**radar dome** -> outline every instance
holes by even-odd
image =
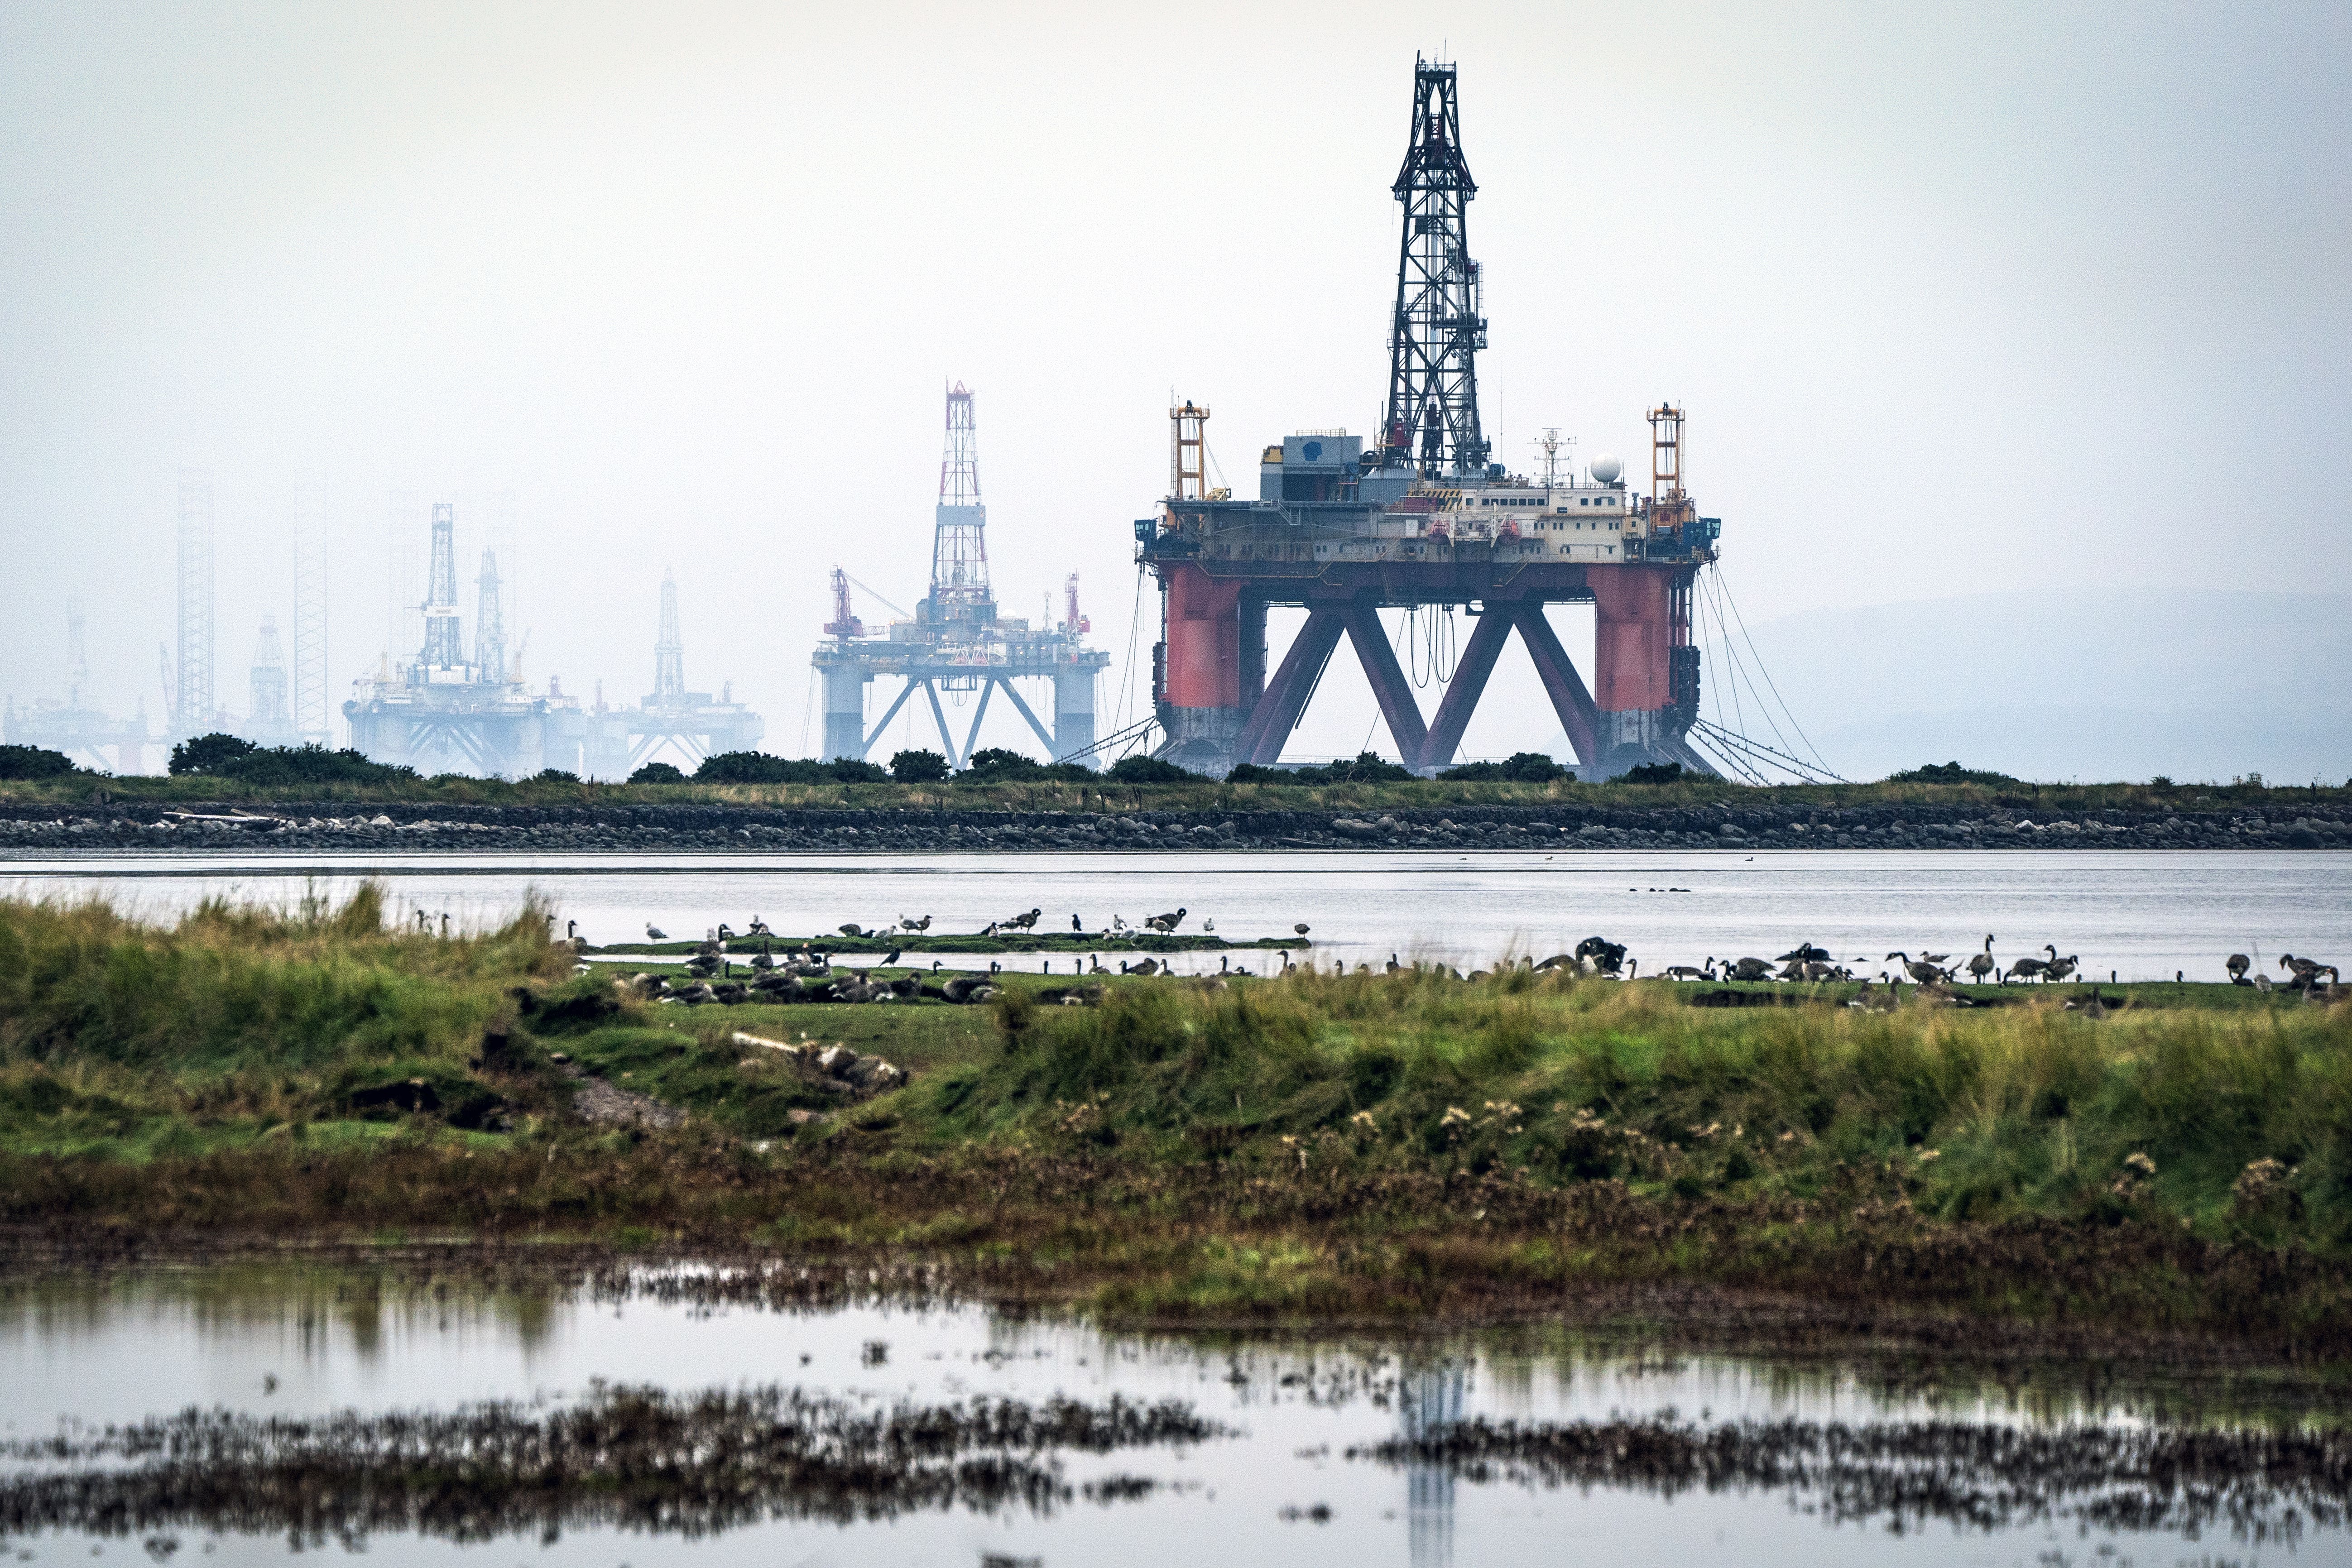
[[[1614,455],[1601,454],[1594,457],[1590,465],[1591,475],[1597,481],[1604,485],[1614,484],[1620,477],[1622,470],[1621,461]]]

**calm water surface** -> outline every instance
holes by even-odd
[[[1964,1383],[1934,1401],[1874,1393],[1848,1373],[1797,1372],[1731,1358],[1626,1356],[1538,1331],[1387,1343],[1376,1339],[1241,1345],[1104,1333],[1070,1321],[1013,1321],[977,1308],[794,1310],[601,1300],[567,1286],[501,1290],[356,1268],[224,1266],[16,1285],[0,1293],[0,1415],[10,1441],[198,1405],[278,1415],[447,1408],[494,1398],[561,1405],[602,1379],[687,1392],[776,1383],[880,1404],[995,1396],[1181,1399],[1235,1434],[1185,1447],[1061,1456],[1068,1482],[1123,1474],[1160,1483],[1140,1500],[980,1512],[958,1507],[848,1524],[772,1520],[696,1538],[660,1530],[590,1527],[460,1543],[436,1535],[382,1531],[359,1544],[375,1560],[639,1565],[684,1561],[825,1564],[1175,1563],[1412,1565],[1555,1563],[1990,1564],[2341,1563],[2352,1558],[2341,1528],[2304,1529],[2294,1540],[2252,1541],[2218,1522],[2200,1541],[2177,1531],[2088,1527],[2068,1518],[2001,1524],[1832,1522],[1814,1496],[1769,1488],[1659,1492],[1629,1483],[1565,1489],[1349,1457],[1347,1448],[1469,1415],[1552,1421],[1675,1412],[1706,1424],[1745,1417],[2073,1427],[2149,1421],[2126,1397],[2104,1404]],[[190,1561],[278,1560],[289,1554],[285,1531],[215,1521],[149,1535],[151,1555],[175,1541]],[[136,1559],[141,1540],[32,1531],[5,1548],[39,1562]],[[0,1480],[39,1469],[20,1454]]]
[[[1091,930],[1183,907],[1188,931],[1213,921],[1219,936],[1283,936],[1305,922],[1322,958],[1384,961],[1391,952],[1482,963],[1507,951],[1549,955],[1596,932],[1628,945],[1646,972],[1715,956],[1772,956],[1808,941],[1877,966],[1890,950],[1969,954],[1991,932],[2003,959],[2038,952],[2045,942],[2080,957],[2084,977],[2222,979],[2225,956],[2244,952],[2271,967],[2283,951],[2352,962],[2352,855],[2341,852],[1736,851],[1440,852],[865,856],[311,856],[125,857],[0,861],[0,888],[68,898],[94,893],[162,915],[212,896],[291,905],[311,886],[340,898],[364,875],[389,883],[394,908],[481,926],[509,917],[534,889],[594,943],[641,941],[648,921],[677,938],[762,915],[777,931],[810,934],[931,914],[933,931],[976,931],[993,921],[1037,907],[1040,931],[1067,931],[1074,913]]]

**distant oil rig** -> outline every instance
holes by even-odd
[[[1466,247],[1465,207],[1476,191],[1461,148],[1455,67],[1416,60],[1412,137],[1392,192],[1403,208],[1386,406],[1373,444],[1340,430],[1303,430],[1263,448],[1255,499],[1205,489],[1205,407],[1172,408],[1172,487],[1158,515],[1134,522],[1138,557],[1161,586],[1162,632],[1152,668],[1159,757],[1220,777],[1240,763],[1275,764],[1343,634],[1355,648],[1404,765],[1427,773],[1448,764],[1507,637],[1519,633],[1588,780],[1661,763],[1714,773],[1686,737],[1698,715],[1701,652],[1691,641],[1691,591],[1696,572],[1716,558],[1719,520],[1701,517],[1683,483],[1683,409],[1654,407],[1651,494],[1631,496],[1615,458],[1595,458],[1583,479],[1559,472],[1555,445],[1540,479],[1516,476],[1492,458],[1478,409],[1475,355],[1487,342],[1480,270]],[[1424,721],[1378,610],[1465,609],[1475,620],[1434,717]],[[1546,605],[1591,603],[1598,626],[1589,689],[1545,616]],[[1278,665],[1268,670],[1266,609],[1302,605],[1307,620]]]
[[[617,780],[667,751],[691,769],[711,752],[755,748],[765,729],[760,716],[730,697],[686,690],[676,584],[667,574],[661,588],[654,690],[635,708],[583,707],[551,677],[542,695],[527,691],[520,672],[520,649],[509,650],[497,556],[484,550],[478,574],[473,657],[467,658],[458,602],[453,504],[438,503],[433,509],[429,586],[423,606],[424,639],[416,657],[395,663],[388,654],[343,706],[355,748],[375,762],[412,766],[427,774],[448,772],[515,778],[552,769],[587,778]]]
[[[936,512],[929,591],[911,616],[902,616],[877,637],[853,611],[848,574],[837,568],[833,572],[834,616],[812,661],[824,679],[824,759],[864,759],[912,697],[922,692],[950,766],[963,767],[976,746],[992,696],[1000,691],[1053,759],[1089,753],[1096,748],[1096,682],[1110,658],[1083,643],[1090,626],[1079,610],[1076,575],[1065,581],[1065,616],[1057,626],[1000,616],[990,583],[972,394],[959,382],[946,392],[946,437]],[[865,723],[866,688],[879,678],[904,681],[897,695],[870,731]],[[1053,723],[1050,730],[1013,683],[1022,678],[1051,682]],[[979,700],[960,741],[941,696],[976,694]]]

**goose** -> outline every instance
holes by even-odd
[[[750,987],[742,983],[728,983],[713,988],[713,999],[719,1004],[731,1005],[743,1004],[750,997]]]
[[[576,920],[567,920],[567,941],[577,943],[579,940],[577,929],[578,923]]]
[[[1150,976],[1160,973],[1162,966],[1154,959],[1148,957],[1134,964],[1131,968],[1123,965],[1121,972],[1142,976]]]
[[[1146,922],[1150,929],[1163,932],[1172,932],[1184,919],[1188,910],[1181,906],[1176,911],[1148,917]]]
[[[1995,938],[1990,932],[1986,937],[1983,950],[1970,958],[1967,966],[1971,976],[1979,984],[1983,983],[1985,976],[1995,972],[1998,966],[1990,952]]]
[[[1746,982],[1760,981],[1769,978],[1772,972],[1770,962],[1756,957],[1746,957],[1734,961],[1727,961],[1724,978]]]
[[[713,988],[705,981],[676,993],[676,1000],[691,1006],[706,1005],[715,1000],[716,994]]]
[[[1041,908],[1034,908],[1024,914],[1018,914],[998,922],[1001,926],[1010,929],[1026,931],[1034,928],[1042,912]]]
[[[2065,1010],[2078,1011],[2086,1017],[2094,1019],[2105,1018],[2110,1010],[2105,1002],[2095,983],[2088,1000],[2072,1000],[2065,1004]]]
[[[1923,962],[1934,964],[1941,970],[1948,967],[1950,955],[1922,952],[1921,957]]]
[[[718,926],[715,932],[717,939],[723,942],[735,940],[739,934],[723,921]]]
[[[2256,971],[2252,978],[2251,984],[2261,994],[2266,995],[2272,992],[2273,986],[2267,975]]]
[[[2006,984],[2011,979],[2030,981],[2038,977],[2048,968],[2047,963],[2041,959],[2028,956],[2018,960],[2011,964],[2002,978],[2001,983]]]
[[[450,930],[452,916],[448,911],[443,910],[439,917],[441,930],[440,933],[442,940],[447,940],[450,934]]]
[[[1100,963],[1098,953],[1088,953],[1088,966],[1087,973],[1099,974],[1108,973]]]
[[[1402,967],[1399,962],[1397,954],[1392,952],[1390,960],[1386,963],[1384,973],[1393,974],[1399,972]]]
[[[1579,959],[1592,959],[1598,972],[1614,974],[1622,963],[1626,951],[1625,945],[1609,942],[1596,935],[1582,940],[1574,950],[1574,956]]]
[[[2062,960],[2057,954],[2053,945],[2045,944],[2045,950],[2050,955],[2050,963],[2045,966],[2044,976],[2045,983],[2065,979],[2075,971],[2078,962],[2078,955],[2069,955]]]
[[[751,918],[747,930],[747,934],[763,937],[772,936],[772,931],[761,917],[755,913]]]
[[[1886,958],[1892,960],[1901,959],[1905,970],[1915,982],[1924,985],[1942,979],[1945,973],[1940,966],[1931,962],[1913,960],[1907,953],[1898,951],[1886,953]]]
[[[656,942],[668,941],[667,933],[648,921],[645,929],[649,941]]]
[[[1711,972],[1688,965],[1671,965],[1663,972],[1665,977],[1673,980],[1701,981],[1712,978]]]
[[[766,972],[773,969],[775,964],[767,942],[763,940],[761,952],[750,960],[750,966],[756,971]]]
[[[2295,988],[2307,987],[2314,976],[2326,967],[2312,960],[2296,957],[2290,953],[2282,955],[2277,962],[2278,968],[2292,969],[2294,978],[2293,984]]]
[[[1796,949],[1780,955],[1776,962],[1784,963],[1801,963],[1826,961],[1832,956],[1829,952],[1807,942]]]
[[[2225,960],[2225,968],[2232,984],[2247,984],[2245,977],[2247,972],[2251,967],[2251,960],[2244,953],[2233,953]]]

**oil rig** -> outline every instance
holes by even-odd
[[[113,771],[121,776],[144,772],[145,749],[158,738],[150,735],[143,701],[133,720],[116,720],[92,705],[86,650],[84,606],[79,596],[66,601],[68,677],[67,697],[62,700],[40,700],[21,710],[11,696],[0,716],[0,742],[14,745],[34,746],[60,752],[80,766],[107,767],[107,750],[113,750]]]
[[[688,690],[677,584],[667,571],[661,586],[655,657],[655,689],[635,708],[606,709],[600,697],[586,717],[577,770],[583,778],[621,780],[649,762],[670,761],[690,774],[710,754],[753,750],[765,732],[762,717],[731,697],[731,683],[723,683],[719,695]]]
[[[923,693],[950,766],[961,768],[971,756],[992,696],[1000,691],[1054,759],[1091,752],[1096,745],[1096,682],[1110,658],[1084,645],[1089,624],[1079,609],[1076,574],[1065,583],[1065,616],[1056,626],[1000,616],[990,583],[985,540],[986,515],[978,470],[973,394],[959,382],[946,392],[946,434],[937,507],[929,590],[913,616],[894,621],[882,636],[870,635],[850,603],[850,578],[837,567],[833,574],[835,616],[812,659],[824,679],[824,760],[864,759],[912,697]],[[871,730],[865,723],[866,687],[879,677],[905,683]],[[1013,683],[1022,678],[1051,681],[1054,698],[1050,730]],[[977,692],[978,701],[961,743],[941,694],[959,697]]]
[[[416,657],[396,663],[387,654],[373,676],[361,679],[342,710],[351,727],[352,745],[374,762],[416,767],[422,773],[465,773],[491,777],[525,777],[562,762],[549,759],[577,752],[581,720],[576,701],[555,692],[535,697],[525,690],[520,673],[520,652],[508,649],[497,557],[484,551],[478,578],[474,656],[467,658],[458,599],[453,504],[433,506],[429,580],[423,612],[424,639]]]
[[[1372,444],[1341,430],[1303,430],[1263,448],[1255,500],[1205,488],[1205,407],[1171,408],[1172,491],[1157,516],[1134,522],[1139,559],[1161,587],[1162,638],[1154,650],[1153,691],[1162,759],[1218,777],[1240,763],[1275,764],[1343,634],[1356,650],[1404,765],[1427,773],[1448,764],[1508,637],[1519,633],[1588,780],[1664,762],[1714,774],[1685,737],[1698,714],[1700,653],[1691,641],[1691,590],[1697,570],[1715,560],[1720,521],[1699,516],[1682,478],[1684,410],[1668,403],[1649,411],[1654,449],[1649,495],[1632,494],[1615,458],[1595,458],[1582,480],[1551,464],[1539,479],[1513,475],[1492,457],[1479,417],[1475,355],[1487,344],[1480,272],[1466,246],[1466,205],[1477,192],[1461,146],[1455,66],[1416,59],[1410,145],[1391,191],[1403,208],[1386,406]],[[1475,619],[1434,717],[1424,721],[1378,610],[1460,607]],[[1597,632],[1589,689],[1544,614],[1547,605],[1592,604]],[[1277,666],[1268,671],[1265,624],[1270,605],[1304,606],[1307,620]]]

